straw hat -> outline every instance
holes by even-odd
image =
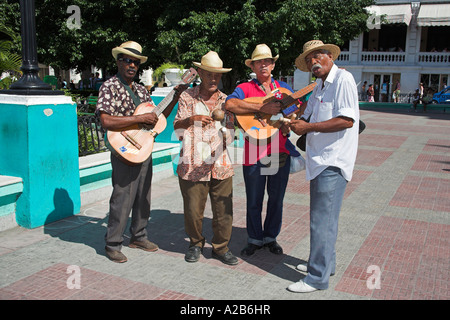
[[[338,46],[331,44],[325,44],[320,40],[313,40],[306,42],[303,46],[303,53],[299,55],[295,61],[295,64],[300,71],[308,72],[310,71],[307,66],[306,64],[305,57],[310,53],[317,50],[321,50],[323,49],[328,51],[332,53],[333,60],[336,60],[340,53],[340,49]]]
[[[201,69],[211,72],[216,73],[226,73],[232,70],[231,68],[223,68],[223,61],[222,61],[217,53],[213,51],[209,51],[208,53],[203,56],[200,63],[198,62],[193,62],[193,64]]]
[[[251,63],[254,61],[269,58],[274,60],[274,62],[279,58],[279,54],[274,57],[272,55],[271,49],[265,44],[258,44],[252,54],[251,59],[246,59],[245,62],[246,66],[251,67]]]
[[[121,53],[134,57],[140,60],[142,64],[146,62],[148,58],[147,57],[142,55],[142,49],[141,45],[136,42],[132,41],[128,41],[123,43],[118,47],[116,47],[112,49],[112,54],[116,61],[117,59],[117,55]]]

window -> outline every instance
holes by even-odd
[[[381,25],[381,29],[373,29],[368,32],[365,32],[363,36],[363,51],[378,51],[382,52],[395,51],[405,51],[406,44],[407,26],[403,24],[385,24]]]
[[[450,48],[450,36],[449,38],[450,30],[450,26],[441,26],[437,27],[422,27],[421,35],[421,39],[420,52],[441,52],[445,51],[449,52]]]

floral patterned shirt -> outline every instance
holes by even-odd
[[[111,78],[103,83],[99,90],[99,94],[97,102],[96,111],[98,115],[103,112],[113,116],[132,116],[136,108],[132,98],[116,75]],[[141,85],[133,82],[130,86],[131,90],[138,96],[141,102],[152,102],[149,92]]]
[[[177,129],[176,134],[183,143],[180,153],[179,163],[177,169],[177,173],[180,178],[184,180],[197,181],[210,181],[211,179],[224,180],[234,175],[231,160],[225,146],[233,141],[234,133],[234,115],[224,109],[225,101],[227,96],[220,91],[214,107],[212,108],[207,107],[199,96],[200,86],[196,86],[188,89],[181,94],[179,101],[178,110],[174,120],[174,125],[179,121],[195,115],[206,115],[210,116],[215,109],[222,109],[225,113],[225,126],[228,130],[227,136],[227,140],[224,144],[222,132],[220,130],[222,126],[221,122],[215,121],[203,127],[199,124],[195,124],[186,129]]]

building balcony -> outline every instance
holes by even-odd
[[[422,52],[417,54],[417,64],[423,66],[443,66],[448,67],[450,63],[450,52]]]
[[[414,62],[408,62],[408,61],[406,52],[361,52],[355,55],[347,51],[341,53],[337,60],[337,63],[343,65],[379,66],[398,66],[396,67],[409,66],[434,67],[448,67],[450,63],[450,52],[419,52],[415,54]]]

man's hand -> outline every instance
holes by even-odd
[[[280,127],[280,131],[282,132],[283,136],[287,136],[288,133],[289,135],[290,129],[289,123],[283,122],[283,123]]]
[[[260,110],[261,112],[266,114],[275,115],[281,112],[281,106],[280,102],[276,101],[271,101],[261,106]]]
[[[146,113],[138,115],[137,115],[139,122],[146,125],[155,126],[158,121],[158,116],[153,112],[149,113]]]
[[[189,118],[189,125],[193,125],[197,122],[201,122],[202,127],[203,127],[209,124],[214,121],[210,116],[200,115],[194,115]]]
[[[180,84],[175,87],[174,88],[175,92],[176,90],[176,94],[179,98],[179,95],[189,87],[189,84]]]
[[[295,133],[298,135],[302,135],[308,132],[309,125],[310,124],[303,120],[291,120],[290,125],[290,129]]]

